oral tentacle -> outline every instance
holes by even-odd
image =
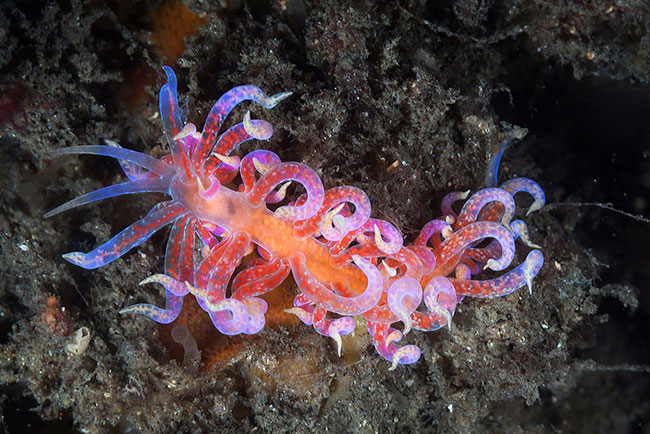
[[[43,218],[48,218],[73,208],[100,200],[122,195],[142,193],[167,193],[169,188],[169,180],[158,178],[152,178],[150,179],[143,179],[130,181],[101,188],[77,197],[63,204],[44,214]]]
[[[139,246],[148,239],[157,231],[168,224],[188,213],[181,204],[172,201],[152,212],[143,218],[122,231],[107,242],[88,253],[78,252],[72,252],[63,255],[63,258],[72,263],[83,268],[90,269],[94,269],[110,263],[124,254],[133,248]]]
[[[80,154],[105,156],[133,163],[140,167],[148,170],[160,176],[169,175],[173,170],[170,166],[153,157],[142,153],[116,146],[96,145],[83,145],[72,147],[62,148],[51,151],[52,156],[57,157],[68,155],[75,155]]]

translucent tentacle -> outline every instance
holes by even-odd
[[[260,173],[263,173],[270,168],[281,163],[281,159],[273,152],[264,150],[256,150],[246,155],[241,162],[240,173],[244,187],[243,191],[247,193],[252,190],[256,182],[256,174],[259,169],[265,169]]]
[[[448,238],[452,231],[452,227],[447,221],[439,219],[435,219],[430,221],[424,225],[414,243],[416,245],[422,246],[426,246],[430,240],[433,235],[437,234],[441,234],[444,239]],[[437,247],[443,239],[438,238],[437,242],[433,241],[433,246]]]
[[[140,282],[140,285],[151,283],[159,283],[165,287],[167,297],[165,310],[154,305],[145,303],[137,304],[123,308],[118,312],[121,314],[142,314],[159,323],[166,324],[170,323],[175,320],[180,312],[182,305],[182,296],[187,293],[186,286],[182,283],[171,277],[163,274],[155,274]]]
[[[194,268],[193,251],[194,219],[188,216],[176,220],[172,228],[167,245],[165,259],[165,275],[156,275],[142,281],[140,285],[152,282],[161,283],[166,289],[166,300],[164,309],[150,304],[138,304],[122,309],[119,313],[136,313],[145,315],[159,323],[167,324],[173,322],[180,313],[184,297],[188,292],[185,282],[194,285]]]
[[[142,167],[127,160],[122,159],[118,159],[118,163],[129,180],[135,180],[144,178],[151,175],[156,175],[149,171],[142,168]],[[108,146],[120,149],[122,149],[121,145],[114,141],[108,139],[104,139],[104,141]]]
[[[476,242],[488,238],[494,238],[501,244],[501,256],[497,259],[489,259],[485,267],[497,271],[505,269],[513,261],[515,251],[514,240],[512,233],[502,225],[491,221],[480,221],[471,224],[460,229],[453,233],[449,239],[445,240],[435,252],[437,261],[439,268],[442,264],[451,265],[452,269],[459,260],[459,254]]]
[[[359,256],[363,258],[378,258],[386,255],[375,245],[365,243],[361,244],[353,245],[342,253],[331,257],[330,260],[333,265],[337,267],[351,262],[353,256]]]
[[[153,178],[151,179],[142,179],[133,181],[129,181],[122,183],[101,188],[77,197],[63,204],[44,214],[43,218],[47,218],[68,210],[72,208],[96,201],[121,195],[151,192],[168,193],[169,182],[165,179]]]
[[[90,155],[98,155],[111,157],[133,163],[152,172],[162,176],[170,173],[171,169],[168,165],[153,157],[142,153],[120,147],[114,142],[106,140],[107,142],[116,144],[118,146],[88,145],[71,147],[53,150],[51,154],[56,157],[67,155],[85,154]]]
[[[499,188],[485,188],[472,195],[464,205],[458,217],[457,223],[455,227],[459,229],[477,220],[480,212],[488,203],[495,202],[500,203],[503,207],[503,214],[501,218],[501,223],[507,226],[514,215],[516,206],[513,198],[511,194],[504,190]]]
[[[423,274],[423,268],[422,263],[414,251],[406,247],[404,247],[394,254],[388,256],[388,259],[396,261],[402,266],[406,268],[404,274],[419,281]]]
[[[367,325],[368,330],[373,338],[373,343],[379,354],[387,360],[393,362],[389,370],[395,370],[399,364],[411,364],[416,362],[420,357],[420,349],[414,345],[408,345],[400,347],[394,343],[402,339],[402,333],[392,328],[387,324],[377,323],[369,321]]]
[[[161,87],[159,98],[159,107],[162,125],[166,135],[174,163],[174,167],[178,170],[178,174],[183,180],[188,180],[192,178],[192,171],[189,164],[189,155],[187,150],[183,149],[181,142],[176,138],[182,129],[182,123],[179,114],[179,110],[177,98],[177,82],[175,74],[169,66],[162,67],[167,76],[167,83]]]
[[[403,334],[406,335],[411,329],[412,323],[411,318],[411,314],[420,303],[422,299],[422,290],[419,281],[410,277],[405,276],[392,283],[388,291],[387,298],[387,303],[393,313],[399,317],[404,324],[404,329]],[[405,304],[402,300],[406,297],[410,298],[409,303]]]
[[[313,323],[314,329],[320,334],[332,338],[335,342],[337,346],[337,353],[340,358],[341,354],[342,342],[341,337],[350,333],[355,330],[356,323],[354,319],[350,317],[343,317],[331,320],[327,318],[327,310],[322,307],[317,305],[314,309],[313,314]]]
[[[221,333],[229,335],[234,335],[242,333],[255,333],[259,326],[260,318],[266,310],[266,303],[259,299],[243,302],[231,298],[213,301],[208,296],[208,292],[206,289],[193,286],[186,282],[185,283],[186,290],[194,295],[199,303],[208,313],[214,325]],[[182,294],[181,283],[165,275],[155,275],[145,280],[143,283],[156,282],[163,284],[167,290],[177,295]]]
[[[287,260],[276,258],[270,262],[248,268],[242,271],[233,279],[232,288],[233,298],[241,300],[260,295],[270,291],[280,285],[290,273],[290,265]]]
[[[507,137],[506,139],[498,143],[494,148],[492,157],[490,159],[486,173],[485,184],[488,187],[496,187],[497,183],[497,178],[499,165],[504,152],[514,139],[514,137]]]
[[[312,326],[313,324],[313,315],[314,307],[304,294],[300,293],[294,299],[294,307],[289,309],[285,309],[284,312],[296,315],[305,325]]]
[[[376,256],[390,255],[398,252],[403,246],[403,239],[400,232],[391,223],[378,219],[370,218],[358,229],[353,231],[349,231],[342,239],[331,246],[329,251],[333,255],[340,255],[350,244],[355,238],[362,244],[366,246],[371,245],[379,250],[382,254]],[[385,237],[389,241],[384,241]]]
[[[322,183],[319,177],[313,170],[304,164],[292,162],[285,162],[272,167],[260,178],[246,197],[251,206],[255,207],[261,205],[265,198],[276,186],[289,180],[302,184],[307,192],[308,198],[306,202],[300,206],[282,206],[275,211],[275,215],[278,217],[296,220],[302,220],[310,217],[314,215],[322,205],[324,198],[324,191]]]
[[[418,258],[422,264],[422,274],[427,275],[431,273],[435,268],[436,264],[436,259],[434,254],[428,247],[416,245],[412,245],[405,247],[414,253]]]
[[[419,330],[428,331],[436,330],[446,325],[451,329],[451,321],[458,301],[455,289],[450,280],[444,277],[439,276],[432,279],[425,288],[424,293],[424,301],[428,311],[427,313],[419,312],[414,312],[412,315],[413,327]]]
[[[170,234],[166,249],[165,262],[165,273],[181,282],[186,282],[194,286],[194,235],[195,219],[186,215],[181,219],[177,220],[174,225]],[[161,314],[168,323],[173,321],[180,313],[183,303],[183,296],[188,292],[185,289],[185,294],[174,294],[166,290],[166,306],[164,310]]]
[[[529,208],[526,214],[527,215],[542,208],[545,203],[545,195],[538,183],[530,179],[521,177],[509,180],[500,185],[502,189],[507,191],[513,196],[518,192],[524,191],[533,196],[534,202]]]
[[[208,310],[209,315],[215,328],[220,332],[227,335],[236,335],[244,332],[248,329],[250,316],[246,307],[241,301],[230,298],[212,302],[206,298],[202,298]]]
[[[140,245],[144,242],[159,229],[187,213],[180,203],[172,201],[154,211],[122,231],[106,243],[98,247],[89,253],[75,252],[64,254],[63,258],[74,264],[87,269],[94,269],[107,264],[118,258],[131,249]]]
[[[454,220],[458,215],[454,212],[452,207],[455,202],[466,199],[470,192],[470,190],[463,192],[457,191],[451,192],[444,196],[441,205],[442,212],[444,217],[451,216]]]
[[[495,259],[501,255],[501,247],[498,241],[492,240],[486,247],[480,248],[469,248],[465,251],[463,255],[463,259],[471,259],[476,262],[482,264],[486,264],[489,259]],[[471,274],[477,274],[480,270],[480,269],[475,273]]]
[[[537,275],[543,264],[543,254],[538,250],[532,250],[527,256],[524,262],[515,268],[503,275],[493,279],[480,281],[470,280],[449,279],[453,284],[457,294],[475,297],[486,298],[493,298],[507,295],[517,290],[526,284],[529,288],[529,290],[532,294],[532,279]]]
[[[366,194],[358,188],[349,186],[341,186],[332,188],[326,191],[324,201],[318,213],[305,221],[300,223],[299,229],[299,234],[310,235],[314,233],[318,233],[322,234],[324,238],[330,241],[339,241],[347,232],[355,230],[361,227],[367,221],[370,216],[371,207],[370,202]],[[354,204],[355,209],[352,215],[345,217],[340,214],[341,209],[340,206],[348,203]],[[338,215],[339,219],[335,219]]]
[[[515,236],[515,239],[520,238],[523,243],[527,246],[533,248],[539,249],[542,248],[538,245],[533,243],[530,237],[527,226],[525,222],[521,220],[516,220],[511,223],[510,227],[512,231]]]
[[[232,274],[246,252],[250,243],[250,236],[244,232],[236,232],[232,235],[232,239],[224,250],[222,255],[214,266],[208,281],[206,295],[204,299],[209,310],[210,316],[213,322],[222,333],[231,335],[241,333],[248,329],[248,325],[240,329],[242,323],[248,324],[250,314],[246,311],[246,318],[237,317],[241,312],[235,309],[236,304],[230,303],[223,303],[221,302],[235,299],[226,299],[226,290]],[[259,312],[255,312],[256,323],[259,323]],[[210,306],[221,306],[216,309],[211,308]]]
[[[409,320],[405,320],[403,316],[398,316],[395,311],[399,312],[399,309],[393,310],[386,301],[380,300],[380,302],[371,309],[363,313],[363,317],[369,321],[387,324],[390,324],[398,321],[402,321],[406,324]],[[416,290],[420,292],[420,296],[416,295],[412,296],[407,296],[401,297],[401,303],[404,310],[411,312],[411,323],[414,317],[418,312],[414,312],[420,303],[422,298],[421,295],[422,289],[418,282],[417,288],[413,283],[411,286],[410,290],[414,291]],[[342,294],[343,296],[350,297],[354,296],[355,294],[351,289],[341,285],[336,288],[338,293]],[[400,299],[398,295],[397,299]]]
[[[214,197],[219,191],[221,187],[220,181],[213,175],[209,175],[207,182],[208,186],[207,187],[201,182],[199,182],[199,194],[202,199],[209,199]]]
[[[165,287],[168,292],[174,295],[181,297],[189,293],[188,286],[186,283],[178,281],[178,280],[170,276],[163,274],[155,274],[141,281],[139,285],[144,285],[150,283],[158,283]],[[134,305],[121,310],[120,313],[132,313],[134,308],[139,305]]]
[[[262,299],[254,297],[251,297],[244,300],[243,303],[248,313],[247,325],[243,331],[246,334],[255,334],[262,330],[265,324],[265,319],[264,315],[266,312],[268,307],[266,302]]]
[[[464,263],[457,264],[455,271],[455,275],[456,279],[463,280],[467,280],[471,279],[472,272],[469,266]],[[460,294],[456,294],[457,303],[459,303],[466,297]]]
[[[272,136],[273,130],[271,125],[267,122],[263,120],[250,120],[250,112],[247,112],[243,122],[236,125],[225,131],[219,138],[214,148],[205,159],[199,162],[203,167],[201,173],[206,174],[212,173],[221,161],[216,155],[228,156],[235,149],[243,143],[252,139],[263,140],[267,140]]]
[[[251,239],[249,234],[245,232],[234,232],[232,239],[221,257],[214,266],[209,279],[207,289],[207,297],[212,302],[224,299],[226,295],[226,290],[232,274],[241,261],[242,257],[246,252],[250,243]]]
[[[223,121],[234,107],[243,101],[248,100],[253,100],[265,108],[270,109],[292,94],[291,92],[284,92],[268,97],[262,90],[255,86],[248,85],[236,87],[223,94],[215,104],[208,115],[204,125],[203,131],[200,143],[193,157],[194,163],[199,163],[204,160],[212,148]]]
[[[391,223],[377,219],[369,219],[368,221],[373,226],[375,244],[384,254],[391,255],[396,253],[403,247],[403,239],[401,233]],[[384,238],[388,238],[388,241],[384,241]]]
[[[207,288],[208,283],[211,275],[215,269],[216,265],[228,248],[232,240],[232,233],[222,239],[217,245],[212,248],[207,256],[200,263],[196,269],[195,274],[195,286],[203,288]]]
[[[194,286],[194,254],[193,256],[195,219],[189,216],[187,216],[182,219],[178,220],[172,229],[167,245],[165,259],[165,273],[170,276],[182,282],[188,282]]]
[[[380,299],[383,289],[382,277],[379,271],[368,261],[360,257],[355,255],[353,259],[356,265],[363,271],[366,276],[368,281],[366,289],[362,294],[355,297],[344,297],[336,294],[318,281],[307,268],[305,262],[305,255],[301,252],[297,252],[290,257],[290,262],[294,277],[300,289],[312,302],[320,305],[328,311],[337,313],[343,315],[359,315],[375,306]]]

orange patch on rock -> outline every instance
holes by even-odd
[[[149,12],[149,18],[151,25],[151,36],[150,41],[156,54],[163,64],[174,64],[185,50],[185,38],[195,34],[199,26],[206,23],[206,18],[192,12],[179,0],[164,0]],[[141,111],[139,107],[142,101],[147,101],[152,97],[146,90],[146,86],[154,86],[161,70],[154,71],[148,64],[141,62],[134,65],[127,74],[125,80],[125,87],[123,99],[126,107],[132,112]]]
[[[41,315],[42,320],[49,328],[51,332],[59,336],[68,336],[70,332],[70,326],[68,318],[60,304],[58,298],[54,296],[47,297],[45,308]]]
[[[204,16],[199,16],[191,11],[179,0],[165,0],[157,7],[150,12],[150,18],[152,23],[153,29],[151,36],[151,41],[158,56],[164,61],[170,63],[174,63],[179,56],[185,51],[185,38],[194,35],[200,25],[205,24],[206,20]]]

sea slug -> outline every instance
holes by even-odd
[[[465,296],[491,298],[506,295],[532,282],[544,262],[542,252],[530,240],[525,222],[515,219],[515,193],[525,192],[534,198],[528,213],[540,209],[546,201],[540,185],[526,178],[511,179],[500,186],[482,189],[468,198],[457,215],[451,205],[467,198],[468,193],[452,192],[442,201],[442,215],[426,224],[412,245],[404,245],[402,235],[391,223],[371,217],[371,203],[364,192],[353,186],[338,186],[326,191],[315,171],[299,162],[282,162],[275,153],[259,149],[241,158],[230,153],[249,139],[267,140],[272,136],[272,126],[264,120],[252,120],[248,112],[242,121],[218,135],[226,115],[239,103],[250,99],[268,110],[290,95],[289,91],[269,97],[256,86],[237,86],[226,93],[214,104],[200,133],[192,123],[182,124],[179,114],[176,76],[170,67],[163,66],[168,78],[159,95],[160,116],[171,153],[159,159],[115,146],[80,146],[56,150],[53,155],[92,154],[117,158],[129,180],[82,195],[46,213],[45,218],[77,206],[113,196],[147,192],[167,193],[172,199],[159,203],[144,217],[89,253],[75,252],[62,255],[67,261],[90,270],[114,261],[167,224],[173,224],[166,249],[164,274],[151,275],[141,283],[160,283],[166,290],[166,306],[162,308],[143,303],[121,309],[121,313],[140,313],[164,324],[174,321],[181,310],[184,295],[192,294],[222,334],[258,333],[264,326],[267,303],[259,296],[275,288],[292,273],[299,290],[289,311],[316,331],[335,340],[340,354],[342,336],[354,331],[357,316],[363,317],[378,352],[393,365],[417,362],[421,352],[416,345],[399,346],[397,342],[413,329],[428,331],[450,326],[457,304]],[[507,271],[515,256],[515,239],[519,239],[531,249],[522,263]],[[305,192],[292,203],[285,198],[289,183],[301,184]],[[258,256],[232,278],[243,257],[256,251]],[[484,269],[505,272],[491,279],[478,281]],[[202,242],[201,260],[195,264],[195,238]],[[284,203],[271,211],[266,204]],[[392,326],[401,321],[401,331]],[[238,174],[242,183],[234,183]]]

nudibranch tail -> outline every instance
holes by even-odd
[[[486,173],[485,183],[486,187],[495,187],[498,181],[497,178],[499,165],[501,161],[503,155],[506,149],[510,146],[514,139],[514,137],[510,136],[496,145],[495,149],[493,150],[493,154],[489,162]]]
[[[165,225],[173,223],[165,253],[164,273],[145,278],[142,283],[158,283],[165,288],[165,308],[143,303],[124,308],[119,313],[139,313],[163,324],[176,320],[182,308],[184,297],[193,296],[220,332],[228,335],[257,333],[264,327],[267,304],[260,296],[278,287],[292,273],[298,287],[293,308],[285,310],[323,335],[333,339],[340,356],[343,336],[353,332],[359,316],[365,321],[377,352],[391,363],[390,369],[417,361],[422,356],[417,344],[397,345],[412,330],[431,331],[446,327],[449,331],[456,306],[465,297],[493,298],[507,295],[526,285],[532,290],[532,281],[543,265],[543,256],[523,220],[513,220],[516,213],[515,193],[524,192],[533,198],[528,214],[544,206],[545,196],[538,184],[528,178],[516,178],[496,187],[496,172],[506,141],[497,152],[488,175],[490,186],[473,194],[456,214],[454,204],[467,199],[469,192],[451,192],[442,201],[442,214],[425,225],[413,244],[405,244],[403,236],[392,223],[371,217],[371,205],[366,193],[354,186],[339,186],[326,190],[314,169],[297,162],[284,162],[273,152],[258,149],[242,157],[233,154],[244,141],[269,139],[274,131],[269,123],[246,114],[243,120],[219,134],[224,120],[237,104],[249,100],[270,109],[292,93],[286,91],[269,97],[256,86],[239,86],[225,93],[213,106],[200,133],[192,122],[183,124],[179,113],[176,76],[171,68],[164,66],[168,81],[159,92],[160,117],[171,153],[159,159],[123,148],[108,140],[109,146],[83,146],[54,151],[54,155],[93,154],[117,159],[129,180],[88,193],[47,212],[46,218],[77,206],[117,195],[159,191],[171,196],[171,200],[157,204],[147,215],[89,253],[71,252],[63,257],[77,266],[92,269],[108,264],[140,244]],[[531,249],[522,263],[512,266],[518,245]],[[287,197],[289,185],[305,191],[293,201]],[[503,274],[481,280],[486,268]],[[256,251],[259,257],[243,260]]]

